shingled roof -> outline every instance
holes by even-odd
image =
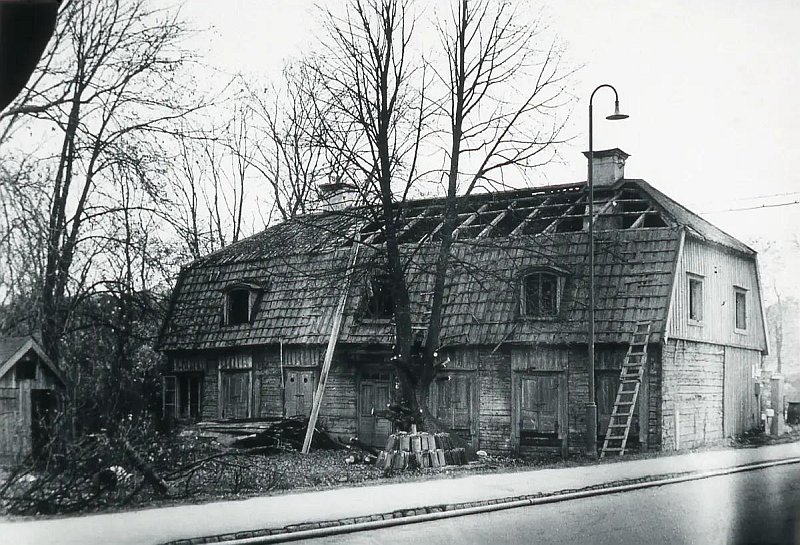
[[[0,378],[6,375],[24,356],[30,352],[34,352],[45,366],[55,375],[62,384],[66,384],[66,379],[64,374],[53,362],[46,354],[41,346],[33,336],[4,336],[0,338]]]
[[[498,343],[586,343],[588,287],[587,191],[585,183],[476,195],[460,198],[453,266],[447,280],[442,334],[444,343],[492,345]],[[227,348],[275,343],[325,344],[352,243],[358,239],[365,250],[359,263],[367,263],[371,252],[384,241],[378,223],[365,222],[363,210],[353,209],[297,217],[193,262],[181,273],[160,341],[162,350]],[[596,333],[598,342],[625,342],[635,320],[652,319],[657,341],[664,327],[681,230],[750,255],[754,252],[640,180],[624,180],[612,187],[595,189],[596,235]],[[441,198],[406,202],[396,210],[401,243],[409,263],[409,286],[413,318],[418,327],[425,325],[433,279],[431,273],[444,208]],[[524,271],[543,266],[557,267],[567,273],[559,316],[550,320],[524,318],[519,311],[520,280]],[[391,343],[393,331],[389,321],[365,319],[363,315],[368,270],[357,272],[340,335],[340,343]],[[221,314],[224,289],[236,283],[249,282],[265,286],[263,297],[251,324],[222,325]]]

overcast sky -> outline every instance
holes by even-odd
[[[560,0],[543,4],[552,31],[568,44],[568,59],[584,66],[575,77],[575,92],[579,98],[569,128],[577,140],[563,150],[565,165],[553,165],[541,174],[543,182],[564,183],[586,179],[585,158],[579,153],[588,148],[588,98],[596,85],[609,82],[619,90],[622,109],[632,117],[626,121],[610,122],[603,119],[613,108],[613,94],[601,92],[595,97],[595,149],[618,147],[629,153],[626,177],[643,178],[697,212],[712,212],[704,217],[746,241],[768,237],[787,240],[800,230],[800,204],[741,211],[721,211],[800,201],[800,55],[800,2],[771,0],[657,1],[629,0]],[[183,12],[198,26],[215,28],[202,42],[209,46],[207,61],[230,72],[275,73],[287,57],[298,54],[314,42],[320,31],[318,10],[312,0],[188,0]]]

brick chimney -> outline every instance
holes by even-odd
[[[327,211],[338,211],[357,204],[359,200],[359,195],[357,187],[351,184],[337,181],[321,184],[317,187],[320,200],[322,204],[322,208]]]
[[[594,187],[610,186],[624,178],[624,170],[625,160],[630,156],[618,148],[613,149],[594,151],[593,170],[593,183]],[[589,156],[589,152],[583,152],[588,162]]]

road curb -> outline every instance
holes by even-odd
[[[279,528],[256,530],[172,541],[164,545],[197,545],[211,543],[222,545],[254,545],[280,543],[372,530],[516,508],[554,503],[668,485],[784,465],[800,463],[800,456],[697,472],[676,473],[607,483],[577,490],[565,490],[552,493],[527,495],[453,504],[443,504],[343,519],[297,524]]]

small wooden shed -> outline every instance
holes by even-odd
[[[58,409],[63,406],[63,396],[66,390],[66,381],[63,373],[46,354],[40,344],[31,335],[20,337],[0,337],[0,464],[10,464],[29,454],[37,455],[48,441],[49,425]]]

